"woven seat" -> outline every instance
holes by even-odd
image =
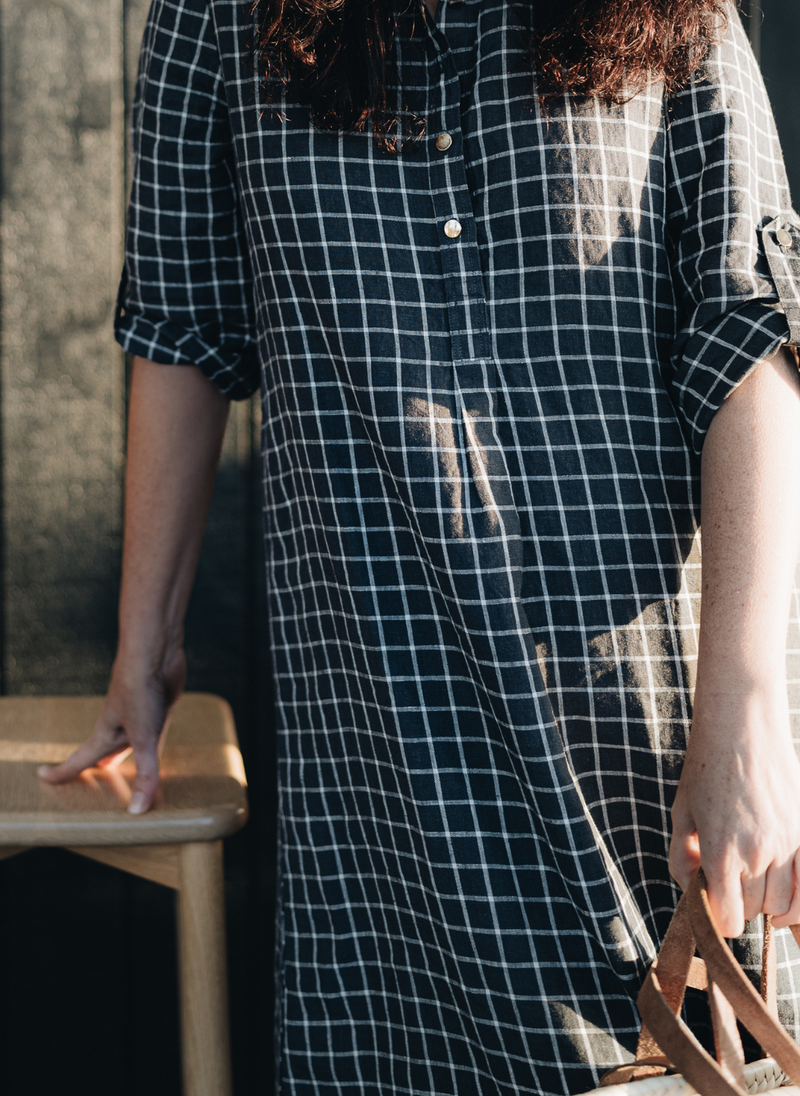
[[[103,705],[102,697],[0,697],[0,860],[36,846],[59,846],[177,890],[178,904],[184,1096],[230,1096],[231,1086],[228,1027],[221,839],[239,829],[247,819],[246,781],[230,707],[220,698],[203,694],[185,694],[177,704],[166,735],[161,762],[162,777],[153,810],[138,816],[127,813],[135,767],[131,758],[111,767],[89,769],[69,785],[44,785],[37,777],[38,765],[63,761],[90,733]]]

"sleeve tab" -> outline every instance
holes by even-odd
[[[800,345],[800,224],[797,220],[789,221],[776,217],[762,228],[762,238],[763,244],[780,303],[780,307],[784,311],[790,330],[789,344]]]

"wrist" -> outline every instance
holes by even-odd
[[[128,681],[146,681],[161,677],[166,669],[177,659],[183,659],[183,628],[172,626],[126,627],[121,624],[115,665]]]
[[[785,637],[772,643],[764,642],[757,644],[736,643],[722,644],[705,642],[701,632],[697,667],[696,692],[703,694],[719,693],[738,696],[769,695],[776,691],[785,691],[787,687]]]
[[[716,677],[709,675],[702,678],[699,673],[694,700],[691,738],[696,746],[700,740],[716,743],[716,748],[745,750],[762,750],[767,743],[791,742],[788,696],[785,674],[757,675],[736,675],[727,673]]]

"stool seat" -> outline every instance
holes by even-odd
[[[174,708],[163,744],[160,783],[153,809],[140,816],[127,813],[136,768],[131,757],[110,766],[88,769],[72,782],[55,787],[39,781],[36,770],[41,764],[63,762],[90,734],[103,706],[103,697],[0,697],[0,859],[21,854],[36,846],[58,846],[176,890],[184,1096],[232,1096],[228,1022],[222,838],[238,830],[247,819],[246,781],[230,706],[219,697],[204,694],[185,694]]]
[[[185,694],[175,706],[166,735],[161,760],[161,781],[153,809],[140,816],[127,813],[135,767],[132,756],[114,767],[90,769],[69,784],[55,786],[42,783],[37,776],[38,765],[63,762],[91,732],[103,706],[102,697],[0,697],[0,846],[101,846],[179,844],[196,841],[209,842],[234,833],[247,819],[246,781],[231,711],[223,699],[208,694]]]

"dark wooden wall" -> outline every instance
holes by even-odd
[[[112,340],[110,320],[120,262],[127,174],[125,124],[147,0],[0,0],[0,439],[2,691],[12,694],[102,693],[113,657],[121,527],[126,361]],[[177,1096],[179,1089],[174,929],[171,892],[57,850],[39,850],[0,864],[0,1090],[14,1096],[139,1096]],[[272,932],[275,829],[270,695],[258,502],[257,407],[238,403],[233,410],[186,630],[191,688],[219,692],[233,704],[251,785],[252,821],[226,848],[232,1027],[237,1096],[270,1092],[272,1073]],[[763,18],[752,18],[795,186],[800,196],[800,71],[794,52],[800,33],[798,0],[762,0]]]

